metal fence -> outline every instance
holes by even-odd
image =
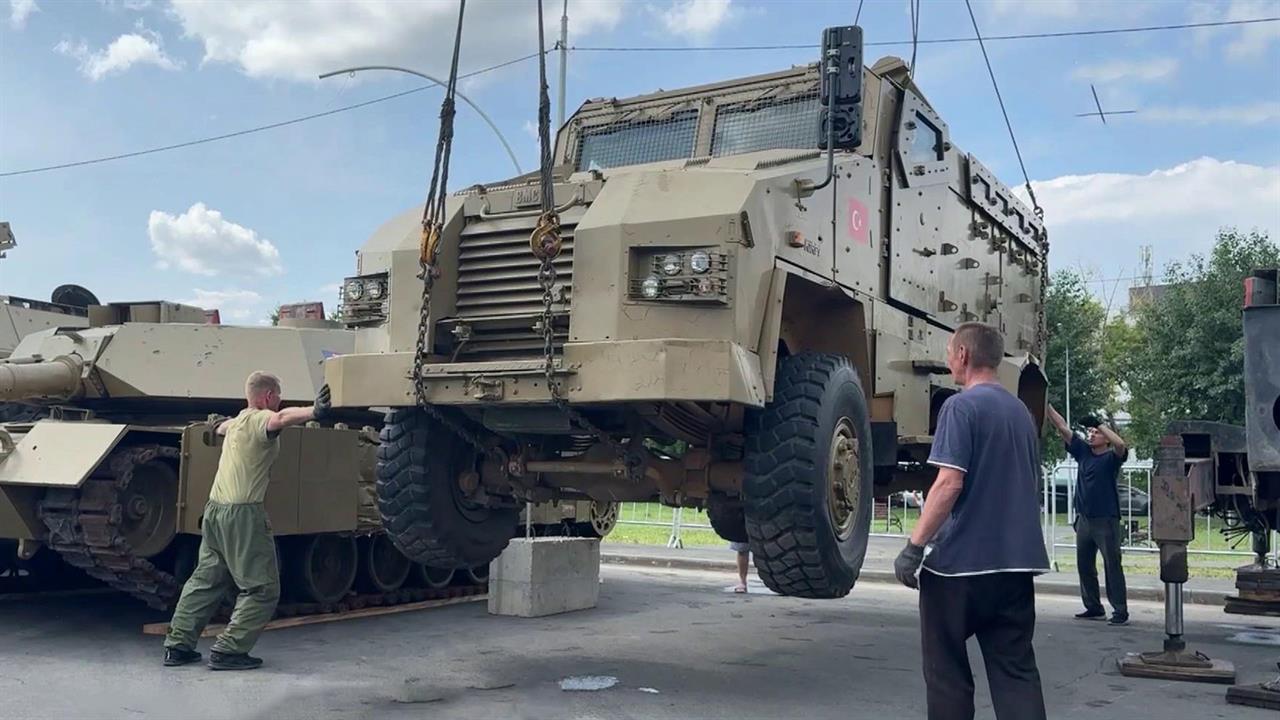
[[[1075,518],[1074,504],[1077,467],[1074,461],[1068,460],[1045,474],[1042,486],[1042,530],[1053,568],[1058,569],[1060,551],[1065,551],[1064,558],[1074,562],[1075,539],[1073,525]],[[1158,546],[1149,537],[1151,460],[1131,460],[1122,466],[1118,487],[1121,499],[1122,552],[1133,554],[1158,553]],[[670,508],[654,503],[622,502],[619,524],[666,529],[666,546],[672,548],[684,548],[684,531],[711,531],[712,527],[704,511],[685,508]],[[918,518],[923,499],[920,493],[896,493],[888,499],[876,500],[871,529],[872,536],[902,538],[908,536]],[[1203,563],[1219,557],[1224,561],[1233,558],[1252,559],[1253,554],[1247,539],[1235,546],[1229,545],[1221,532],[1222,520],[1206,514],[1196,518],[1196,538],[1187,549]],[[1275,560],[1280,561],[1280,546],[1274,533],[1271,544]]]

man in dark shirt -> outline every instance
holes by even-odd
[[[1128,621],[1125,580],[1121,563],[1119,509],[1117,478],[1128,451],[1123,439],[1105,424],[1087,418],[1087,437],[1083,440],[1074,433],[1060,414],[1050,406],[1048,415],[1078,466],[1075,497],[1077,561],[1081,594],[1085,609],[1075,617],[1083,619],[1100,619],[1106,616],[1100,598],[1096,561],[1099,549],[1103,558],[1108,600],[1114,610],[1109,625],[1125,625]]]
[[[998,382],[996,371],[1003,357],[1003,339],[996,329],[976,322],[960,325],[947,345],[947,361],[955,382],[964,389],[943,402],[928,463],[939,469],[909,542],[895,562],[895,575],[906,586],[919,589],[923,655],[929,720],[970,720],[974,715],[974,684],[966,647],[968,638],[976,635],[983,654],[995,715],[1000,720],[1036,720],[1046,718],[1041,684],[1032,643],[1035,623],[1034,575],[1049,570],[1040,522],[1038,495],[1040,472],[1039,433],[1029,409]]]

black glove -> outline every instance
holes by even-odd
[[[918,589],[918,580],[916,575],[923,563],[925,547],[917,546],[908,541],[906,546],[894,561],[894,571],[897,578],[903,585],[913,589]]]
[[[207,446],[211,447],[216,446],[218,441],[217,430],[220,425],[229,419],[226,415],[210,414],[207,418],[202,434],[203,443]]]
[[[329,387],[326,383],[321,389],[314,402],[313,409],[313,419],[320,420],[327,416],[331,410],[331,396]]]

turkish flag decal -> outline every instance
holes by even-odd
[[[865,245],[870,245],[870,221],[869,212],[866,206],[856,198],[850,198],[848,202],[848,226],[849,234],[854,242]]]

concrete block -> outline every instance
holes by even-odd
[[[595,607],[598,601],[600,552],[599,540],[583,538],[555,538],[513,539],[507,549],[490,566],[488,609],[491,614],[524,617],[538,617]]]

